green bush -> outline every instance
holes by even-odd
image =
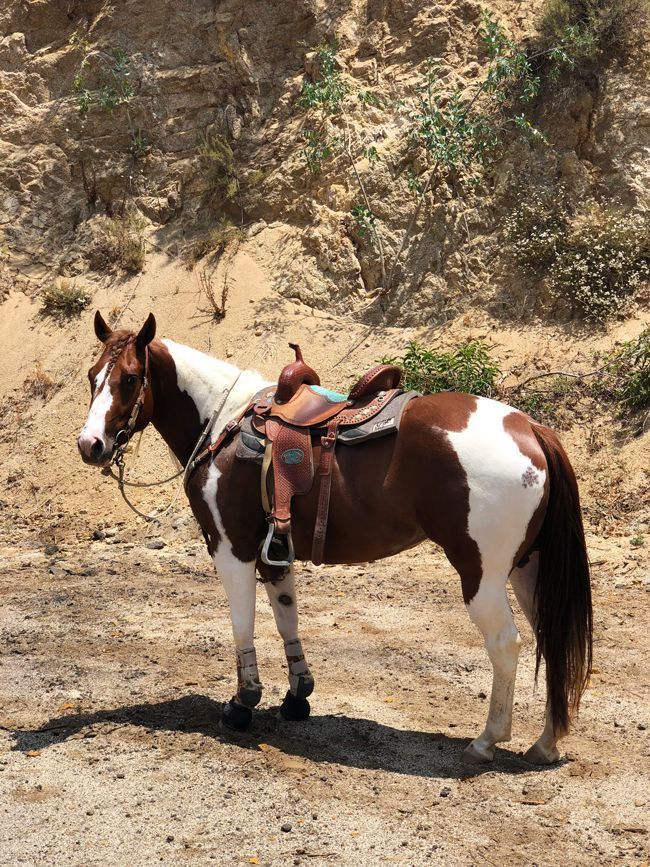
[[[538,27],[542,47],[556,44],[568,30],[576,34],[573,56],[577,63],[589,61],[598,57],[626,59],[638,48],[645,44],[650,10],[650,0],[546,0],[538,20]]]
[[[465,392],[481,396],[492,396],[495,391],[495,381],[501,372],[498,364],[490,355],[490,348],[479,341],[470,341],[450,352],[441,352],[423,347],[413,340],[408,345],[406,353],[403,357],[383,359],[384,363],[394,363],[403,369],[403,383],[406,388],[428,393],[443,391],[454,391]]]
[[[91,297],[86,291],[78,287],[67,278],[57,278],[54,283],[42,291],[43,312],[56,318],[68,318],[78,314],[89,304]]]
[[[341,78],[337,65],[337,59],[338,45],[336,41],[322,44],[315,50],[317,68],[317,74],[313,80],[304,81],[297,103],[304,110],[318,108],[336,114],[340,112],[342,107],[342,102],[348,91],[348,87]],[[372,95],[365,100],[373,99]]]
[[[619,402],[624,409],[635,411],[645,409],[650,406],[650,328],[646,328],[638,337],[625,343],[616,351],[606,357],[603,376],[594,385],[596,391]]]

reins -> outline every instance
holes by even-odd
[[[179,486],[170,503],[163,511],[152,514],[142,513],[129,499],[125,490],[125,486],[145,488],[161,486],[183,475],[183,488],[186,492],[192,472],[208,453],[208,449],[196,457],[209,432],[216,423],[229,397],[244,371],[240,371],[232,384],[223,390],[210,418],[202,430],[186,465],[173,475],[163,480],[152,482],[131,482],[125,479],[125,467],[124,454],[133,434],[139,413],[144,402],[144,395],[149,383],[149,359],[147,346],[145,360],[145,371],[141,388],[126,427],[119,431],[115,438],[116,447],[110,463],[102,472],[117,481],[120,492],[127,505],[139,516],[148,521],[157,521],[171,510],[177,500],[181,490]],[[118,476],[111,470],[114,464],[118,469]]]

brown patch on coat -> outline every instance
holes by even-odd
[[[447,436],[447,430],[465,429],[477,400],[470,396],[445,393],[411,401],[403,416],[399,436],[389,436],[352,447],[338,446],[332,476],[332,489],[325,555],[325,563],[361,563],[390,556],[429,538],[441,545],[461,576],[464,598],[469,602],[478,588],[481,575],[480,551],[468,534],[469,490],[465,473]],[[250,462],[238,461],[235,456],[235,439],[218,452],[216,463],[221,474],[217,492],[217,504],[234,556],[245,562],[255,560],[263,579],[278,582],[286,570],[266,566],[258,560],[259,548],[268,528],[261,502],[259,467]],[[294,498],[292,512],[292,530],[297,559],[309,560],[316,516],[319,488],[317,479],[309,493]],[[189,492],[197,520],[213,523],[206,511],[201,487]],[[320,445],[316,437],[313,442],[315,466],[319,463]]]
[[[537,483],[539,478],[537,472],[545,472],[544,490],[541,500],[528,525],[524,540],[513,560],[512,568],[524,565],[530,555],[536,549],[536,541],[544,521],[548,502],[549,490],[549,475],[545,455],[534,433],[530,417],[516,410],[514,410],[503,418],[504,430],[512,437],[521,453],[531,461],[531,467],[522,475],[522,484],[526,486]]]
[[[536,469],[546,471],[547,467],[544,454],[534,434],[529,417],[516,410],[514,410],[503,418],[503,426],[505,431],[515,442],[520,452],[529,459]]]

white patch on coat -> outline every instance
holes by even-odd
[[[87,419],[79,437],[81,441],[88,440],[93,441],[99,437],[105,444],[105,448],[112,448],[112,437],[107,439],[105,431],[106,418],[112,406],[113,397],[108,380],[110,361],[100,370],[95,379],[95,386],[93,399]]]
[[[546,473],[534,467],[529,458],[520,451],[514,439],[504,428],[504,418],[517,410],[506,405],[484,398],[477,398],[477,405],[464,431],[447,433],[466,474],[469,490],[468,533],[477,544],[481,555],[483,578],[505,578],[510,571],[516,553],[523,542],[528,525],[543,496]]]
[[[223,408],[211,435],[213,441],[226,423],[244,409],[251,397],[269,383],[261,374],[252,370],[241,371],[232,364],[214,358],[189,347],[164,338],[163,343],[170,353],[175,363],[178,388],[190,396],[196,406],[203,424],[207,422],[218,403],[224,390],[236,383]]]
[[[220,540],[213,554],[213,560],[229,601],[233,634],[236,647],[240,650],[253,648],[254,630],[256,581],[255,576],[255,561],[245,562],[238,559],[232,551],[232,545],[227,535],[217,504],[218,483],[221,473],[212,461],[209,466],[203,492],[203,496],[219,534]]]

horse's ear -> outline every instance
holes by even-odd
[[[148,317],[137,336],[136,341],[136,348],[142,350],[154,339],[156,331],[156,321],[153,314],[149,313]]]
[[[97,310],[94,319],[94,328],[96,336],[101,342],[105,343],[112,333],[112,329],[107,324],[103,318],[99,310]]]

